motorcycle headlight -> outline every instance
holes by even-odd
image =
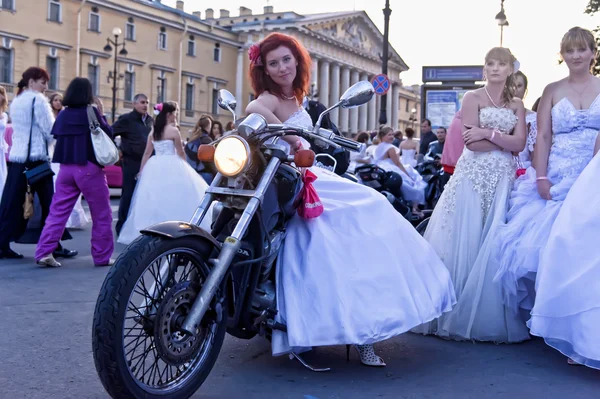
[[[238,175],[244,171],[248,164],[250,151],[247,142],[239,136],[229,136],[220,141],[215,149],[214,160],[217,169],[223,176],[232,177]]]

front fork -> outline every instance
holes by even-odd
[[[266,192],[272,181],[281,163],[277,157],[272,157],[269,162],[257,187],[242,214],[232,234],[226,238],[217,259],[210,259],[213,267],[207,279],[202,287],[181,327],[181,330],[193,335],[208,309],[215,294],[228,272],[230,265],[237,253],[241,245],[241,241],[262,201]],[[213,200],[213,194],[207,194],[190,222],[199,225]],[[222,177],[219,174],[215,179],[217,183],[210,186],[216,186]]]

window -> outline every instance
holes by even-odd
[[[62,6],[58,0],[50,0],[49,2],[48,13],[48,20],[54,22],[58,22],[58,23],[62,22]]]
[[[127,71],[124,76],[124,97],[125,101],[133,102],[133,100],[135,93],[135,72],[131,72]]]
[[[218,108],[219,110],[218,103],[218,93],[219,93],[218,89],[214,88],[212,92],[212,114],[218,114]]]
[[[163,31],[161,31],[160,33],[159,31],[158,42],[158,49],[161,50],[167,50],[167,33]],[[165,28],[160,28],[163,29]]]
[[[12,77],[13,53],[11,49],[5,48],[0,48],[0,83],[12,83]]]
[[[46,70],[50,76],[50,80],[48,83],[48,88],[51,90],[58,90],[59,70],[59,62],[58,58],[47,56],[46,59]]]
[[[255,98],[255,97],[254,93],[250,93],[249,96],[249,102],[252,102]]]
[[[407,98],[405,108],[405,112],[409,112],[410,111],[409,106],[409,101]]]
[[[193,117],[194,115],[194,84],[192,84],[188,83],[187,85],[186,83],[186,95],[185,104],[186,116]]]
[[[89,15],[88,30],[94,32],[100,32],[100,15],[96,12],[98,11],[91,11]]]
[[[157,102],[161,103],[165,101],[165,96],[167,88],[167,81],[166,76],[165,78],[162,74],[160,78],[159,76],[159,85],[158,89]]]
[[[0,4],[0,8],[3,9],[13,11],[15,10],[15,7],[14,0],[1,0]]]
[[[190,36],[188,41],[188,45],[187,54],[189,56],[195,57],[196,55],[196,45],[194,36]]]
[[[135,25],[132,18],[130,18],[130,20],[126,25],[126,31],[125,29],[126,34],[125,39],[131,41],[135,41],[135,35],[136,31],[135,29]]]
[[[97,65],[89,64],[88,67],[88,78],[91,83],[94,96],[99,94],[99,79],[100,75],[99,70],[99,66]]]
[[[216,42],[213,54],[213,58],[214,62],[220,63],[221,61],[221,51],[220,44]]]

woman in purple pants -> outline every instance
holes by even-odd
[[[65,108],[58,116],[51,132],[56,140],[53,162],[60,164],[60,169],[56,182],[56,191],[53,198],[49,214],[36,250],[35,259],[41,266],[60,267],[60,263],[56,261],[52,254],[57,245],[79,196],[83,194],[89,206],[93,223],[91,241],[92,247],[91,251],[93,260],[96,266],[107,266],[112,264],[111,256],[114,248],[112,228],[112,213],[108,186],[104,169],[97,162],[91,140],[86,107],[93,105],[93,91],[90,81],[85,78],[75,78],[68,86],[63,102]],[[93,108],[103,131],[112,136],[111,128],[97,109]]]

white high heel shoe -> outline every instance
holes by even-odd
[[[386,365],[382,358],[375,354],[373,345],[352,345],[358,353],[362,364],[367,366],[376,367],[385,367]],[[350,345],[346,345],[347,353],[347,359],[349,362],[350,356]]]

